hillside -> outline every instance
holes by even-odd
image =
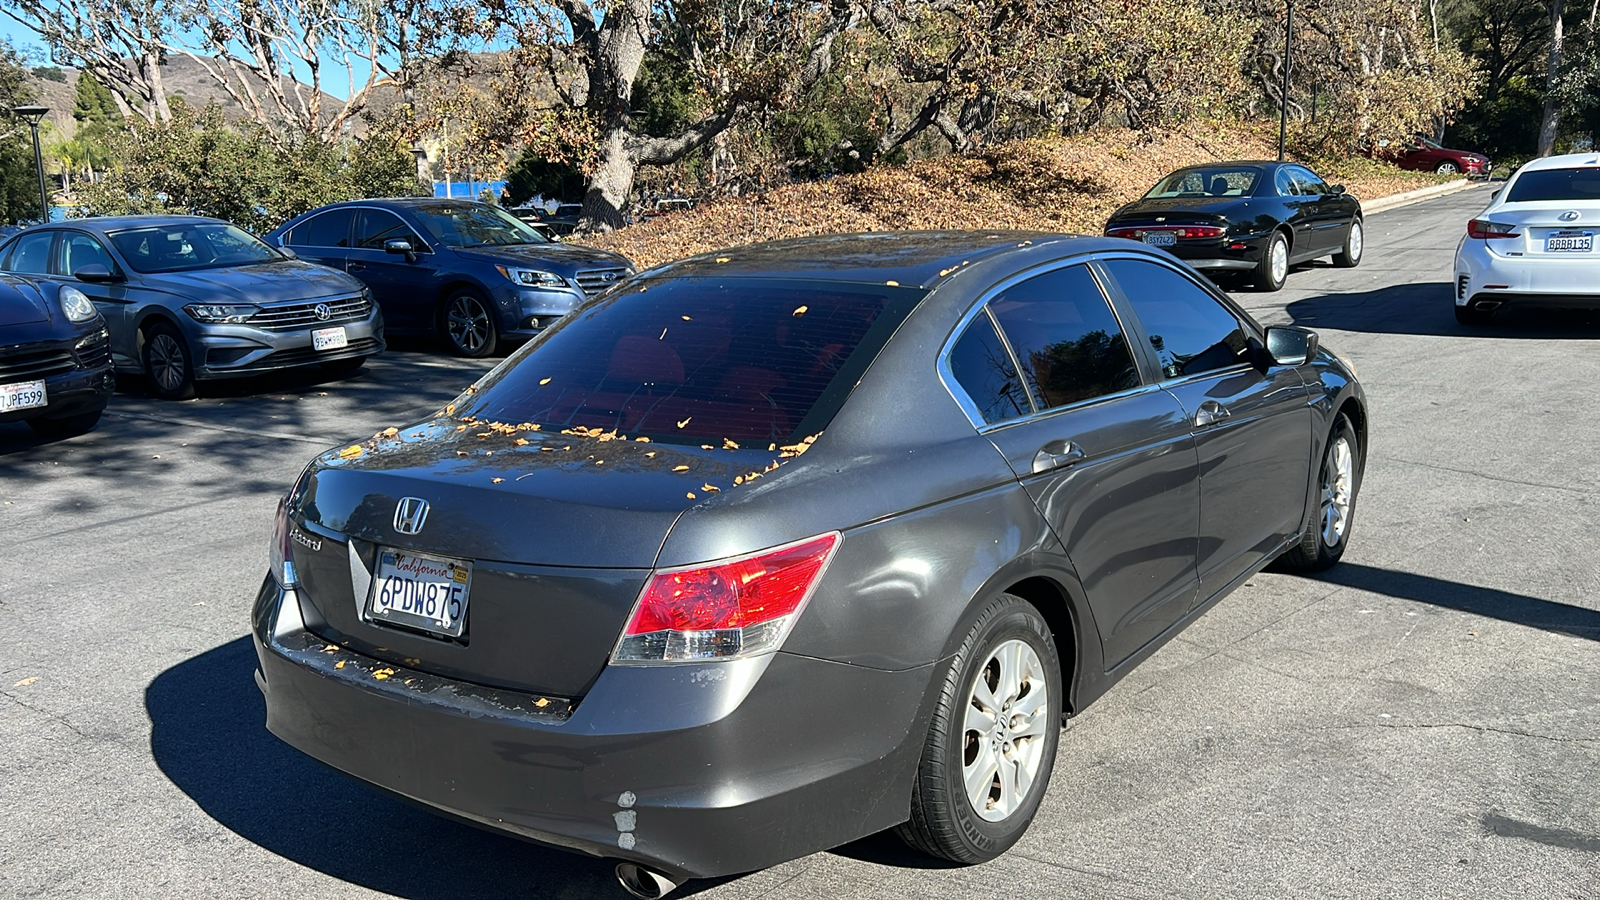
[[[1070,137],[1009,142],[973,152],[810,183],[784,186],[754,195],[722,199],[584,241],[628,256],[641,266],[651,266],[697,253],[766,240],[814,234],[884,230],[993,228],[1099,233],[1111,210],[1145,192],[1163,174],[1179,167],[1224,159],[1276,159],[1275,130],[1200,126],[1154,135],[1122,129],[1104,129]],[[1359,199],[1369,199],[1436,183],[1442,178],[1357,158],[1310,163],[1325,179],[1342,184]]]

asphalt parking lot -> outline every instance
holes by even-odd
[[[1512,314],[1481,331],[1458,327],[1449,308],[1450,259],[1465,221],[1489,199],[1481,188],[1371,216],[1362,267],[1297,270],[1281,294],[1236,293],[1263,322],[1307,324],[1357,365],[1371,402],[1371,447],[1350,550],[1341,565],[1316,579],[1266,572],[1233,594],[1070,725],[1039,820],[1014,851],[980,868],[938,868],[882,835],[740,878],[687,884],[674,896],[822,898],[937,897],[1592,898],[1600,893],[1600,423],[1593,386],[1600,382],[1600,317]],[[472,830],[381,797],[285,747],[265,731],[246,630],[248,606],[264,573],[271,514],[278,496],[315,452],[436,410],[489,366],[411,347],[386,354],[345,382],[288,377],[218,388],[185,404],[119,392],[98,429],[81,438],[43,443],[21,424],[0,429],[0,897],[621,897],[608,864]]]

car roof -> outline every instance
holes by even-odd
[[[1063,256],[1106,250],[1126,250],[1135,245],[1123,239],[1027,231],[986,230],[982,231],[913,231],[820,235],[759,243],[703,254],[661,266],[648,274],[659,276],[676,276],[714,274],[721,276],[794,278],[890,284],[907,287],[931,288],[943,278],[967,266],[1019,247],[1059,244]]]
[[[1600,167],[1600,152],[1567,154],[1533,159],[1523,165],[1519,171],[1534,171],[1552,169],[1561,169],[1579,167]]]
[[[148,214],[144,215],[98,216],[50,223],[50,227],[75,227],[103,233],[141,227],[154,227],[174,225],[189,225],[202,223],[229,224],[224,220],[212,217],[164,214]]]

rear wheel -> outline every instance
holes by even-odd
[[[1348,543],[1361,472],[1360,449],[1350,419],[1341,413],[1336,418],[1328,439],[1319,476],[1319,503],[1311,512],[1298,545],[1284,554],[1283,561],[1292,570],[1308,572],[1325,570],[1339,561]]]
[[[1256,268],[1255,275],[1256,284],[1259,289],[1268,292],[1275,292],[1281,290],[1286,281],[1289,265],[1289,249],[1287,240],[1281,232],[1274,232],[1269,241]]]
[[[1495,311],[1479,309],[1471,306],[1455,305],[1454,309],[1456,319],[1459,324],[1476,327],[1486,325],[1493,319]]]
[[[1364,249],[1364,232],[1362,220],[1358,218],[1353,220],[1341,251],[1335,254],[1332,258],[1333,266],[1341,268],[1352,268],[1359,265]]]
[[[1439,163],[1435,170],[1436,174],[1447,175],[1457,174],[1460,170],[1458,165],[1452,161],[1447,160]]]
[[[194,377],[192,360],[186,340],[175,327],[165,322],[155,322],[146,329],[143,356],[144,371],[158,397],[170,400],[182,400],[194,398],[197,392]]]
[[[1060,731],[1062,696],[1060,664],[1049,628],[1035,608],[1017,596],[999,595],[981,611],[952,660],[940,689],[913,788],[910,820],[896,831],[909,846],[937,857],[969,865],[991,860],[1010,848],[1029,827],[1048,785]]]
[[[454,352],[464,357],[479,358],[491,354],[498,344],[498,331],[490,305],[476,292],[469,290],[460,290],[450,296],[444,307],[444,323],[445,336]]]
[[[49,437],[68,437],[77,436],[88,432],[96,425],[101,417],[102,409],[91,412],[56,418],[39,418],[28,420],[29,426],[39,435]]]

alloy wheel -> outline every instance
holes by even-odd
[[[1353,496],[1354,464],[1349,438],[1341,434],[1330,449],[1324,468],[1321,505],[1322,541],[1327,547],[1336,547],[1344,540]]]
[[[1046,673],[1039,656],[1030,645],[1014,638],[994,648],[970,688],[963,726],[962,777],[967,797],[978,817],[995,823],[1008,818],[1026,802],[1039,776],[1046,743],[1049,703]]]
[[[1270,268],[1273,281],[1280,284],[1286,279],[1288,271],[1288,246],[1283,240],[1276,240],[1270,246]]]
[[[187,375],[187,363],[185,351],[171,335],[159,333],[150,338],[149,351],[150,376],[162,390],[169,392],[177,392],[184,382]]]
[[[484,348],[491,333],[491,325],[488,312],[476,298],[469,295],[459,295],[452,300],[447,310],[447,328],[451,341],[466,354],[476,354]]]
[[[1348,242],[1348,257],[1353,260],[1360,260],[1364,247],[1364,234],[1361,224],[1358,220],[1352,224]]]

